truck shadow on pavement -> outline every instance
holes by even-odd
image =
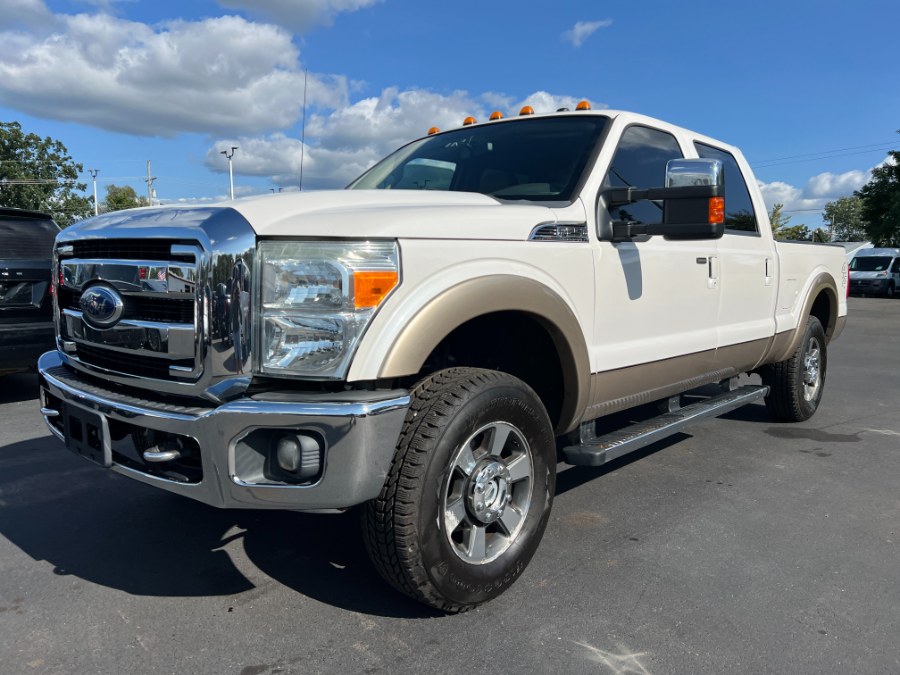
[[[71,576],[136,595],[176,597],[237,596],[267,585],[266,593],[284,592],[275,585],[265,583],[265,575],[295,592],[328,604],[366,614],[407,618],[432,617],[438,614],[394,591],[381,579],[368,560],[359,529],[358,514],[326,515],[217,509],[143,485],[94,466],[68,453],[56,439],[47,436],[0,447],[0,534],[31,557],[52,565],[54,574]]]

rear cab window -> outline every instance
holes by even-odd
[[[743,175],[733,155],[727,151],[699,142],[694,142],[695,148],[700,158],[709,159],[714,159],[722,161],[724,169],[725,205],[725,222],[726,234],[759,234],[758,222],[747,185]]]

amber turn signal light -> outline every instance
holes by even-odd
[[[581,100],[576,106],[576,110],[580,111],[585,110],[591,110],[591,104],[586,100]]]
[[[439,132],[440,131],[438,127],[434,126],[433,126],[428,129],[427,135],[433,135]]]
[[[709,200],[708,215],[709,220],[707,221],[711,224],[719,224],[724,223],[725,215],[725,205],[723,197],[711,197]]]
[[[469,116],[465,118],[463,122],[463,126],[475,124],[476,120],[473,116]]]
[[[397,284],[399,279],[397,271],[357,271],[353,273],[354,281],[354,304],[356,309],[369,308],[378,306],[381,302]]]
[[[527,106],[523,106],[520,110],[519,115],[533,115],[534,113],[534,109],[530,106],[525,105]]]
[[[492,112],[489,118],[491,121],[498,120],[503,118],[503,114],[499,111],[496,111]]]

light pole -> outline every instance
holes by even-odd
[[[91,174],[93,181],[94,210],[95,216],[99,214],[98,202],[97,189],[97,176],[100,170],[94,169],[89,169],[89,173]]]
[[[220,154],[224,154],[228,161],[229,170],[230,196],[231,200],[234,200],[234,185],[233,176],[232,159],[236,150],[238,149],[238,146],[231,146],[230,151],[230,155],[228,150],[220,151]]]

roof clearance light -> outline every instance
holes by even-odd
[[[579,111],[584,110],[591,110],[591,106],[590,102],[586,100],[581,100],[577,105],[575,109]]]
[[[498,120],[503,118],[503,114],[499,111],[496,111],[492,112],[489,118],[491,121]]]
[[[439,133],[440,129],[435,126],[431,126],[433,127],[429,128],[427,133],[429,136],[434,134]]]
[[[534,110],[531,106],[525,105],[527,106],[522,107],[519,113],[520,116],[525,115],[532,115],[534,114]]]
[[[476,119],[473,116],[469,116],[465,118],[463,122],[463,126],[471,125],[476,123]]]
[[[723,197],[713,197],[709,199],[708,216],[710,224],[719,224],[724,223],[725,217],[725,201]]]

